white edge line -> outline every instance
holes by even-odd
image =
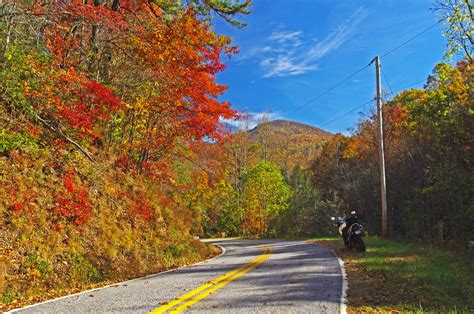
[[[335,254],[334,250],[331,250],[333,254],[337,259],[339,263],[342,275],[342,289],[340,301],[340,313],[342,314],[346,314],[347,312],[347,303],[346,305],[347,299],[347,295],[348,285],[347,276],[343,260]]]
[[[226,253],[226,249],[222,246],[216,243],[211,243],[221,249],[221,253],[218,255],[206,260],[202,261],[189,265],[182,266],[177,268],[164,271],[137,278],[100,287],[64,296],[52,299],[38,303],[19,308],[14,309],[3,313],[5,314],[12,313],[20,311],[37,306],[45,304],[67,298],[87,293],[124,284],[136,281],[145,279],[151,277],[153,277],[172,272],[185,268],[194,266],[211,261],[220,257]]]

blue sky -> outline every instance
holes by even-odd
[[[218,81],[230,87],[221,99],[231,102],[236,110],[257,114],[269,110],[272,117],[293,120],[320,127],[332,132],[348,133],[348,129],[354,127],[360,117],[370,111],[370,103],[329,124],[327,123],[373,98],[375,90],[374,66],[367,68],[341,86],[306,106],[300,107],[352,73],[367,64],[376,56],[385,53],[436,22],[436,15],[430,10],[434,1],[422,0],[375,0],[367,1],[345,0],[253,0],[252,14],[241,19],[247,23],[247,28],[240,30],[216,19],[215,26],[217,32],[231,36],[239,47],[240,53],[227,61],[227,69],[218,76]],[[436,63],[442,60],[446,42],[440,25],[431,29],[381,60],[382,68],[391,87],[395,91],[427,77]],[[388,90],[387,82],[382,81],[384,88]],[[422,87],[422,82],[413,87]]]

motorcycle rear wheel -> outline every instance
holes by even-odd
[[[353,239],[354,244],[353,246],[356,250],[360,252],[364,252],[366,251],[366,247],[364,242],[362,238],[358,236]]]

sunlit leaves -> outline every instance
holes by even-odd
[[[277,221],[280,215],[288,206],[290,195],[290,190],[281,172],[276,165],[263,161],[258,164],[245,176],[244,183],[244,219],[242,227],[245,235],[260,237],[267,235],[276,235],[278,231]]]

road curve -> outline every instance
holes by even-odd
[[[338,260],[329,250],[321,246],[300,241],[270,240],[239,240],[217,240],[211,241],[225,248],[225,253],[219,257],[200,264],[131,281],[92,291],[74,295],[21,309],[17,312],[26,313],[119,313],[131,312],[140,313],[178,312],[182,310],[186,312],[243,313],[339,313],[342,288],[342,274]]]

